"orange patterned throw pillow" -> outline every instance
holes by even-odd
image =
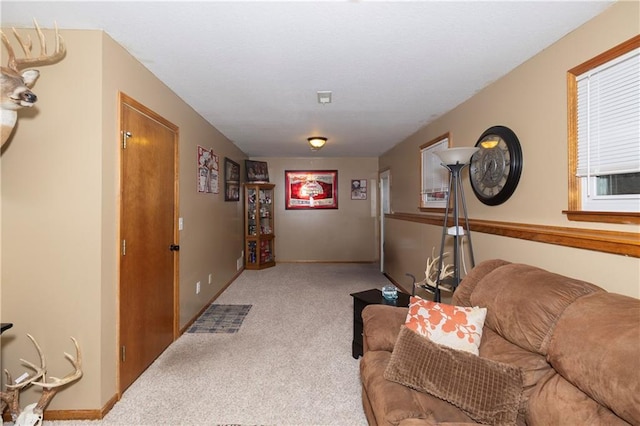
[[[412,296],[410,300],[409,311],[407,315],[405,324],[407,328],[435,342],[452,348],[469,352],[477,355],[482,335],[483,326],[487,312],[487,308],[455,306],[426,300]]]

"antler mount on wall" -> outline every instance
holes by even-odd
[[[39,71],[34,69],[24,69],[28,67],[52,64],[62,59],[66,52],[64,41],[55,27],[55,50],[52,54],[48,54],[46,40],[42,31],[34,18],[35,28],[39,39],[40,47],[39,55],[36,57],[32,56],[32,42],[30,36],[22,37],[14,27],[12,31],[24,54],[24,58],[18,58],[6,35],[0,31],[0,36],[7,50],[8,60],[6,67],[0,67],[0,85],[1,141],[0,148],[8,140],[17,122],[17,111],[24,107],[32,107],[38,98],[31,90],[39,76]]]

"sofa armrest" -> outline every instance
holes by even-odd
[[[457,422],[436,422],[432,420],[428,419],[415,419],[404,419],[398,423],[398,426],[477,426],[479,423]]]
[[[401,420],[398,424],[398,426],[435,426],[438,424],[433,421],[428,419],[422,419],[408,418],[410,419],[405,419]]]
[[[401,327],[405,322],[408,311],[408,308],[385,305],[368,305],[362,310],[363,328],[363,350],[365,353],[369,350],[377,351],[381,350],[392,351]]]

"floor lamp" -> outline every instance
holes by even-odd
[[[434,293],[434,298],[435,302],[441,302],[440,286],[443,282],[441,271],[443,271],[445,239],[448,234],[453,237],[453,276],[450,280],[451,284],[451,290],[455,291],[461,280],[460,273],[461,244],[461,240],[465,234],[465,228],[469,248],[471,267],[475,266],[467,211],[461,177],[462,170],[468,165],[473,154],[480,149],[475,147],[468,148],[465,147],[461,148],[449,148],[435,152],[442,162],[442,166],[447,168],[450,174],[449,189],[446,199],[446,203],[439,261],[437,273],[436,287]],[[464,216],[464,230],[459,224],[459,198],[461,202]],[[448,218],[450,209],[453,202],[453,227],[448,227]]]

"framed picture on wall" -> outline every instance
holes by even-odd
[[[337,170],[317,170],[307,171],[296,170],[292,171],[285,171],[285,209],[338,209],[338,174]]]
[[[240,168],[239,164],[228,158],[225,158],[225,201],[239,201],[240,191]]]
[[[421,193],[420,208],[432,211],[444,210],[449,189],[449,170],[441,165],[442,162],[435,153],[450,147],[450,141],[449,134],[447,133],[424,144],[420,147],[421,165]]]
[[[355,180],[351,180],[351,200],[367,200],[367,179],[357,179]]]
[[[266,162],[249,160],[245,160],[246,176],[246,181],[253,183],[268,183],[269,181],[268,165]]]
[[[197,147],[197,164],[198,168],[197,183],[197,189],[199,193],[210,193],[219,194],[219,159],[218,155],[214,154],[212,149],[208,149],[199,145]]]

